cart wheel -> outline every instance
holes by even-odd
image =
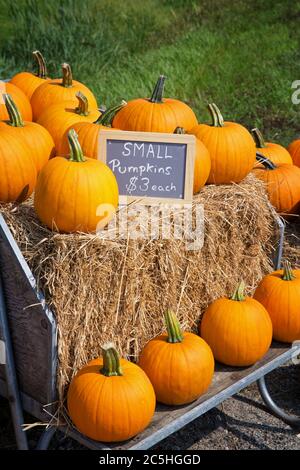
[[[286,413],[275,403],[271,397],[265,381],[265,376],[263,376],[257,382],[260,393],[263,400],[267,406],[273,413],[275,415],[280,418],[285,422],[292,426],[296,427],[300,427],[300,417]]]
[[[54,426],[52,426],[43,431],[43,432],[37,444],[36,449],[37,450],[47,450],[49,446],[50,442],[57,430],[58,429]]]

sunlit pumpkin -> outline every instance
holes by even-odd
[[[28,98],[30,100],[34,92],[41,84],[45,83],[45,81],[49,79],[47,75],[47,70],[45,60],[41,53],[38,51],[34,51],[32,54],[37,63],[38,68],[37,73],[25,72],[21,72],[15,75],[10,81],[11,83],[15,85],[23,91]]]
[[[299,167],[300,167],[300,139],[297,139],[290,143],[287,149],[290,154],[294,164],[295,165]]]
[[[284,163],[289,164],[293,164],[292,158],[287,150],[282,146],[278,144],[269,142],[265,142],[262,134],[258,128],[251,129],[251,131],[253,138],[255,142],[257,151],[262,155],[266,157],[271,160],[275,164],[280,164]],[[262,163],[256,162],[255,167],[262,167]]]
[[[11,96],[19,110],[20,113],[23,120],[28,121],[32,121],[32,111],[29,99],[27,97],[22,90],[10,82],[6,82],[0,81],[0,120],[9,120],[9,115],[6,108],[4,95],[8,94]]]

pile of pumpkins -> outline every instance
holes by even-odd
[[[118,104],[104,111],[99,110],[96,98],[88,87],[73,79],[70,64],[62,64],[62,79],[48,79],[45,61],[40,51],[34,51],[33,55],[37,62],[38,70],[36,74],[27,72],[18,73],[8,83],[0,82],[0,202],[22,202],[35,191],[34,204],[39,220],[51,229],[62,232],[92,232],[101,226],[101,220],[108,222],[118,204],[118,188],[115,177],[109,168],[98,159],[98,136],[102,129],[116,129],[130,131],[177,133],[187,132],[196,135],[196,151],[194,175],[194,194],[198,193],[205,184],[223,184],[238,183],[250,172],[254,172],[256,176],[266,182],[270,201],[279,212],[285,214],[298,213],[300,204],[300,140],[293,142],[288,150],[277,144],[265,143],[259,129],[253,129],[252,134],[242,125],[232,122],[225,122],[218,107],[213,103],[208,106],[213,122],[209,125],[199,123],[192,109],[185,102],[164,97],[165,76],[160,76],[149,99],[140,98]],[[97,207],[101,204],[107,205],[107,213],[96,214]]]
[[[284,342],[291,342],[300,338],[300,271],[292,270],[289,262],[284,262],[284,269],[276,271],[264,277],[258,286],[253,298],[244,296],[244,285],[242,281],[231,297],[218,299],[209,305],[203,316],[199,329],[200,336],[189,332],[183,332],[174,313],[169,310],[165,313],[166,332],[147,343],[141,352],[138,365],[124,359],[120,359],[117,351],[112,343],[104,344],[102,357],[91,361],[75,375],[68,389],[67,404],[70,417],[79,431],[92,439],[107,442],[124,441],[138,434],[150,424],[154,414],[156,401],[171,406],[183,405],[193,402],[207,391],[212,381],[214,373],[214,360],[229,366],[243,367],[252,365],[262,358],[269,349],[272,338]]]

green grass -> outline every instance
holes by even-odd
[[[218,104],[227,120],[237,120],[248,127],[259,126],[268,138],[287,144],[300,131],[298,115],[300,108],[291,104],[291,83],[300,78],[299,22],[300,12],[300,2],[287,0],[202,0],[126,0],[89,0],[85,2],[74,0],[22,0],[17,2],[10,0],[0,0],[0,76],[9,76],[22,69],[32,68],[30,51],[38,48],[45,54],[52,77],[60,75],[59,65],[64,61],[70,61],[76,79],[83,81],[94,90],[100,103],[113,104],[122,98],[129,99],[140,96],[149,96],[158,75],[162,73],[167,76],[166,95],[185,100],[194,108],[199,120],[207,120],[206,104],[212,100]]]

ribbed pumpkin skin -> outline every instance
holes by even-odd
[[[205,312],[201,322],[200,329],[202,338],[208,343],[212,350],[214,356],[217,361],[230,366],[250,366],[262,358],[269,348],[272,340],[272,323],[267,311],[260,303],[251,298],[247,298],[243,301],[237,301],[225,298],[221,298],[213,302]]]
[[[88,159],[84,162],[72,162],[65,158],[61,157],[55,157],[48,162],[41,171],[39,175],[35,192],[34,205],[37,214],[41,221],[51,229],[69,233],[78,231],[85,232],[95,232],[98,223],[104,218],[96,215],[97,207],[101,204],[110,204],[117,208],[118,202],[118,186],[114,175],[107,165],[102,162]]]
[[[128,102],[116,115],[113,120],[112,127],[128,131],[154,132],[167,133],[173,133],[177,127],[182,127],[188,131],[199,123],[192,109],[184,103],[175,99],[165,98],[162,103],[153,103],[146,99],[136,99]]]
[[[95,122],[100,115],[100,113],[97,108],[89,108],[89,114],[86,116],[75,113],[78,102],[70,101],[67,102],[55,104],[46,109],[40,116],[37,121],[37,123],[46,128],[51,135],[54,141],[56,150],[59,155],[65,155],[65,153],[60,153],[60,143],[66,131],[71,128],[74,128],[74,124],[81,122]]]
[[[28,186],[28,192],[24,196],[23,200],[28,198],[32,193],[36,183],[37,171],[30,151],[26,143],[14,136],[8,136],[7,132],[3,125],[0,128],[0,202],[13,202],[17,200],[24,189]]]
[[[123,359],[120,362],[124,376],[107,377],[99,373],[103,364],[102,358],[92,361],[82,369],[78,373],[73,379],[68,391],[67,403],[69,412],[73,422],[80,432],[94,440],[106,442],[114,442],[127,440],[136,435],[148,426],[154,413],[156,400],[153,388],[147,376],[140,367]]]
[[[30,100],[34,92],[40,85],[44,84],[46,80],[51,80],[49,79],[44,79],[37,76],[29,72],[21,72],[17,74],[9,81],[23,91],[28,98]]]
[[[140,355],[139,364],[146,373],[150,380],[154,388],[157,399],[159,402],[170,405],[179,405],[189,403],[193,401],[206,392],[211,382],[214,371],[214,359],[210,348],[201,338],[194,334],[190,333],[184,333],[184,337],[182,342],[173,344],[167,341],[167,334],[163,334],[152,340],[146,345]]]
[[[203,143],[198,139],[196,139],[196,151],[195,155],[194,174],[194,179],[193,194],[197,194],[207,181],[210,173],[211,167],[211,160],[209,152]]]
[[[293,270],[296,279],[290,281],[282,280],[283,270],[278,270],[264,277],[258,286],[253,297],[262,304],[268,312],[272,321],[273,327],[273,335],[274,339],[284,342],[292,342],[296,340],[300,340],[300,270]]]
[[[282,146],[278,144],[266,142],[264,148],[258,148],[259,153],[263,155],[272,161],[272,163],[277,164],[293,164],[292,158],[288,151]],[[254,167],[262,167],[262,164],[256,162]]]
[[[290,143],[287,149],[291,156],[294,164],[295,165],[299,167],[300,167],[300,139],[296,139],[298,140],[294,140],[291,144]]]
[[[4,82],[0,81],[0,120],[8,120],[9,118],[5,105],[3,94],[7,94],[11,95],[19,110],[24,121],[32,121],[32,111],[29,99],[27,97],[22,90],[13,84],[9,82]]]
[[[265,182],[270,202],[276,209],[279,213],[294,214],[299,213],[300,205],[300,168],[294,165],[285,164],[281,164],[273,170],[263,169],[258,168],[253,170],[253,174],[260,179]]]
[[[97,109],[97,101],[93,94],[86,86],[79,82],[73,80],[73,87],[65,87],[61,85],[62,79],[53,79],[55,80],[50,80],[39,86],[33,94],[31,99],[31,103],[33,115],[33,120],[37,121],[44,111],[52,105],[61,103],[65,101],[73,101],[73,104],[77,102],[76,95],[80,90],[85,95],[88,100],[89,108],[92,109]]]
[[[242,126],[233,122],[225,122],[223,127],[215,127],[205,124],[199,124],[191,130],[191,133],[201,140],[208,150],[211,158],[211,170],[207,182],[215,184],[227,184],[233,182],[237,183],[244,179],[254,166],[256,150],[255,145],[250,133]]]

